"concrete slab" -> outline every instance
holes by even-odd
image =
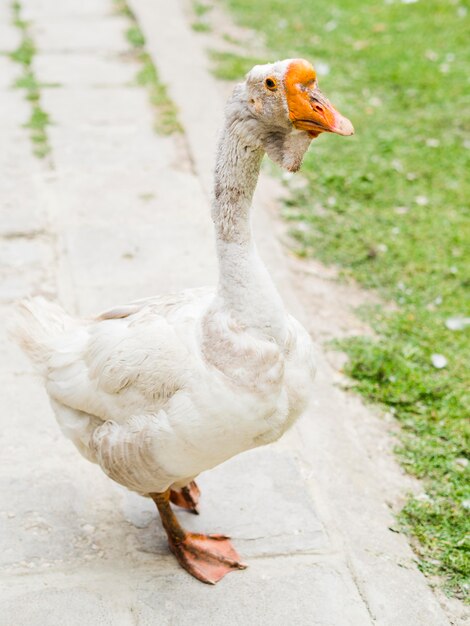
[[[45,222],[43,208],[39,205],[35,196],[35,188],[34,183],[29,176],[15,180],[8,178],[4,178],[0,183],[0,236],[11,239],[16,238],[30,238],[42,232],[45,226]]]
[[[140,66],[134,59],[119,58],[116,54],[101,56],[94,53],[90,54],[82,54],[70,53],[66,55],[52,54],[41,54],[34,62],[35,71],[44,83],[57,83],[65,87],[78,87],[82,89],[88,87],[99,87],[122,86],[134,83]],[[107,93],[102,93],[102,97],[106,97]]]
[[[326,533],[317,515],[310,494],[302,488],[302,477],[290,451],[277,450],[276,445],[244,453],[202,476],[199,482],[204,494],[200,516],[187,515],[188,519],[187,526],[196,532],[224,532],[237,539],[237,545],[244,557],[261,556],[273,556],[277,554],[292,555],[296,553],[324,553],[332,548]]]
[[[18,65],[12,63],[10,59],[4,55],[0,55],[0,90],[8,89],[12,88],[21,73]],[[2,33],[0,28],[0,43],[2,40]],[[10,50],[14,49],[12,45],[11,47],[5,49]]]
[[[0,239],[0,280],[2,287],[0,294],[0,302],[9,302],[28,295],[32,292],[40,290],[47,280],[47,267],[54,261],[54,254],[47,237],[39,236],[31,238],[20,235]]]
[[[183,287],[189,265],[196,284],[204,285],[208,277],[215,279],[215,255],[212,243],[212,235],[206,205],[199,195],[200,191],[186,175],[175,171],[156,172],[154,179],[136,184],[129,179],[129,172],[121,172],[120,168],[110,176],[105,176],[106,181],[116,180],[116,189],[108,185],[101,195],[88,195],[86,185],[80,198],[81,204],[79,209],[75,201],[66,201],[74,197],[68,192],[68,186],[62,187],[63,207],[72,216],[64,231],[67,241],[67,246],[74,258],[81,260],[74,269],[75,277],[83,286],[101,284],[111,281],[130,285],[135,280],[145,279],[154,290],[165,287],[171,290]],[[144,199],[138,195],[151,193],[155,189],[156,198]],[[206,240],[211,249],[201,251],[200,240]],[[173,229],[175,220],[179,220],[179,227],[176,236]],[[122,191],[122,183],[129,180],[127,191]],[[172,269],[168,272],[161,272],[162,266]],[[113,278],[118,267],[118,276]],[[155,246],[156,235],[159,242]]]
[[[79,51],[89,53],[93,52],[101,54],[118,53],[124,53],[128,49],[128,45],[123,34],[128,26],[127,21],[122,16],[112,15],[106,18],[97,18],[80,20],[50,14],[47,19],[42,14],[32,25],[35,42],[41,51],[63,53]]]
[[[108,18],[113,12],[112,4],[107,0],[82,0],[78,2],[75,0],[61,0],[58,2],[55,0],[37,0],[34,2],[22,2],[22,10],[24,19],[36,22],[52,18],[72,20],[82,19],[91,20]]]
[[[49,136],[57,164],[55,169],[69,173],[75,172],[78,180],[85,174],[91,173],[96,169],[112,171],[124,171],[133,169],[137,160],[142,159],[144,168],[149,172],[152,168],[153,161],[158,153],[154,144],[148,141],[149,131],[137,122],[104,127],[85,123],[77,123],[72,129],[68,126],[59,129],[59,124],[49,128]],[[158,145],[158,150],[165,154],[165,142]],[[116,154],[119,154],[119,165],[115,163]]]
[[[0,605],[0,610],[3,617],[14,622],[18,626],[38,626],[45,623],[51,626],[61,626],[65,623],[69,626],[78,626],[84,624],[92,624],[98,626],[114,626],[116,616],[112,602],[104,602],[98,593],[78,587],[71,590],[51,589],[41,589],[37,591],[29,591],[17,594],[10,599],[4,600]],[[121,622],[123,624],[132,624],[130,614],[127,621]]]
[[[70,571],[66,577],[45,572],[31,577],[31,588],[26,591],[16,583],[7,582],[0,610],[3,616],[14,616],[16,626],[41,626],[46,618],[48,626],[62,626],[65,616],[68,624],[118,625],[135,624],[140,626],[209,624],[216,626],[227,624],[249,624],[254,626],[295,624],[301,626],[368,626],[373,623],[354,587],[340,564],[318,562],[312,557],[295,558],[284,557],[275,559],[257,559],[245,572],[233,574],[216,587],[203,586],[177,569],[169,571],[162,560],[134,573],[130,579],[128,565],[112,568],[102,562]]]
[[[11,90],[7,85],[6,93],[1,92],[0,103],[0,127],[2,134],[2,141],[0,144],[0,153],[8,149],[14,148],[14,143],[13,136],[9,138],[3,133],[10,132],[14,134],[18,134],[30,117],[30,104],[25,100],[23,91],[18,89]],[[15,64],[7,59],[3,59],[8,61],[10,69],[6,72],[9,77],[19,77],[20,73],[17,69]],[[8,91],[14,91],[16,95],[8,96]],[[27,133],[22,129],[22,134]]]
[[[103,129],[111,129],[115,126],[129,126],[136,130],[144,127],[147,131],[153,118],[145,91],[140,88],[134,87],[121,88],[116,86],[105,90],[97,89],[46,89],[42,95],[42,103],[45,109],[50,112],[54,120],[55,124],[70,127],[86,125]],[[42,76],[38,77],[42,80]]]
[[[179,590],[172,578],[167,576],[164,581],[158,579],[158,590],[149,588],[141,590],[137,608],[140,623],[147,625],[155,623],[185,625],[208,623],[217,625],[229,624],[278,625],[294,624],[302,626],[330,626],[340,624],[344,626],[368,626],[372,622],[354,587],[348,581],[347,575],[329,564],[317,562],[310,558],[297,559],[287,558],[259,559],[242,574],[229,577],[211,593],[211,588],[198,589],[191,581],[178,581],[185,585]]]
[[[12,14],[5,2],[5,8],[0,13],[0,51],[4,53],[9,53],[16,49],[20,43],[21,39],[21,36],[18,30],[11,25]],[[2,66],[4,70],[6,64]]]
[[[36,234],[40,234],[46,227],[47,219],[44,207],[37,197],[37,178],[39,174],[39,165],[37,159],[33,156],[27,129],[17,126],[17,112],[9,111],[3,108],[3,122],[7,130],[1,130],[2,138],[0,145],[0,169],[2,173],[0,180],[0,237],[10,238],[17,237],[30,238]],[[23,98],[19,92],[10,95],[16,98]],[[0,94],[0,100],[7,99],[9,94]],[[19,110],[23,110],[22,106],[18,106]]]

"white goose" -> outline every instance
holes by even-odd
[[[157,505],[171,548],[180,564],[201,582],[215,583],[231,570],[245,568],[226,536],[203,535],[186,532],[179,524],[168,501],[195,511],[199,493],[194,480],[199,474],[241,452],[277,440],[306,407],[314,374],[311,340],[304,328],[286,312],[280,297],[258,255],[251,232],[250,205],[264,153],[288,171],[297,171],[313,137],[324,131],[352,135],[352,124],[338,113],[318,89],[315,71],[307,61],[295,59],[254,67],[237,87],[227,105],[225,126],[221,134],[216,165],[213,210],[219,265],[219,281],[216,289],[198,289],[146,299],[109,311],[94,319],[79,320],[68,315],[58,306],[38,297],[21,302],[13,331],[17,340],[42,372],[54,411],[63,432],[86,458],[100,465],[108,476],[131,490],[151,497]]]

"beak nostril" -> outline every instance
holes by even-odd
[[[313,106],[314,110],[315,110],[320,113],[323,113],[324,111],[323,107],[322,107],[319,105],[315,105]]]

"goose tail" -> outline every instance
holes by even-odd
[[[22,349],[29,357],[40,372],[46,373],[51,357],[58,352],[58,342],[69,331],[77,327],[78,321],[71,317],[57,304],[49,301],[42,297],[33,297],[21,301],[16,305],[13,316],[7,328],[9,335]]]

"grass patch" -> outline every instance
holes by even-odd
[[[212,29],[210,25],[206,22],[202,21],[196,21],[191,24],[191,28],[196,32],[204,33],[211,32]]]
[[[213,8],[213,6],[207,3],[199,2],[197,1],[193,3],[193,10],[195,14],[196,15],[201,18],[201,17],[205,17]]]
[[[224,51],[224,52],[212,50],[208,52],[213,63],[212,73],[218,78],[222,80],[241,80],[243,77],[254,65],[265,62],[257,57],[236,55],[235,53]]]
[[[145,38],[142,32],[137,24],[132,25],[126,32],[126,37],[131,46],[135,48],[143,48],[145,45]]]
[[[26,26],[20,30],[22,30],[24,34],[24,37],[17,49],[10,54],[10,58],[14,61],[23,65],[27,68],[30,68],[32,61],[36,51],[33,41],[26,34]],[[25,22],[19,22],[15,20],[15,24],[25,24]]]
[[[130,25],[126,32],[126,38],[134,51],[136,58],[141,66],[136,77],[136,83],[146,89],[151,103],[156,113],[155,124],[154,128],[157,133],[164,135],[168,135],[182,131],[182,127],[179,122],[177,108],[168,95],[166,87],[160,80],[155,66],[145,47],[145,36],[141,30],[134,14],[124,0],[114,0],[115,9],[117,13],[126,17],[130,21]]]
[[[49,115],[42,109],[38,105],[34,105],[31,113],[30,120],[24,125],[30,129],[30,137],[34,147],[33,151],[36,156],[43,159],[50,151],[47,134],[47,127],[50,123]]]
[[[155,130],[161,134],[168,135],[177,132],[182,132],[182,128],[178,120],[177,109],[175,105],[168,95],[166,87],[159,79],[156,69],[150,57],[147,53],[142,53],[140,56],[142,67],[138,74],[136,79],[138,84],[146,87],[148,92],[150,101],[157,110],[158,115],[155,121]]]
[[[453,330],[452,318],[469,316],[470,221],[469,210],[470,110],[466,86],[470,61],[467,8],[464,3],[435,0],[414,3],[337,0],[333,3],[312,3],[296,0],[286,3],[279,0],[224,0],[242,25],[262,32],[273,59],[303,56],[324,69],[319,81],[326,94],[355,125],[356,135],[348,140],[324,135],[314,141],[303,168],[308,183],[305,189],[293,191],[286,207],[300,253],[339,265],[345,273],[394,303],[393,310],[368,310],[366,315],[380,337],[375,341],[359,337],[341,343],[351,357],[346,372],[357,381],[356,390],[394,414],[403,427],[398,457],[409,472],[422,479],[424,495],[409,499],[400,515],[401,525],[411,535],[424,573],[444,576],[444,589],[468,600],[469,581],[470,489],[468,364],[470,360],[469,327]],[[249,60],[213,56],[218,64],[217,75],[227,78],[242,77]],[[433,366],[434,354],[445,356],[444,368]]]
[[[241,41],[229,33],[223,33],[222,35],[222,39],[228,43],[236,46],[240,46],[241,45]]]
[[[42,109],[40,101],[41,89],[42,86],[38,81],[34,73],[33,64],[33,60],[36,53],[36,48],[33,40],[29,32],[29,24],[21,18],[21,6],[19,2],[13,2],[12,5],[13,24],[20,30],[22,37],[21,41],[17,49],[10,53],[10,58],[14,61],[22,66],[23,73],[15,82],[14,86],[24,90],[26,99],[31,102],[32,108],[30,118],[24,126],[30,129],[30,137],[33,147],[33,153],[39,158],[44,158],[51,150],[47,133],[47,128],[51,123],[49,115]]]
[[[135,17],[133,13],[127,4],[125,0],[113,0],[114,10],[116,14],[129,18],[134,22],[136,22]]]
[[[195,1],[192,5],[193,12],[196,18],[191,24],[191,28],[196,32],[205,33],[211,32],[212,28],[208,20],[209,14],[213,8],[213,5],[201,2]]]

